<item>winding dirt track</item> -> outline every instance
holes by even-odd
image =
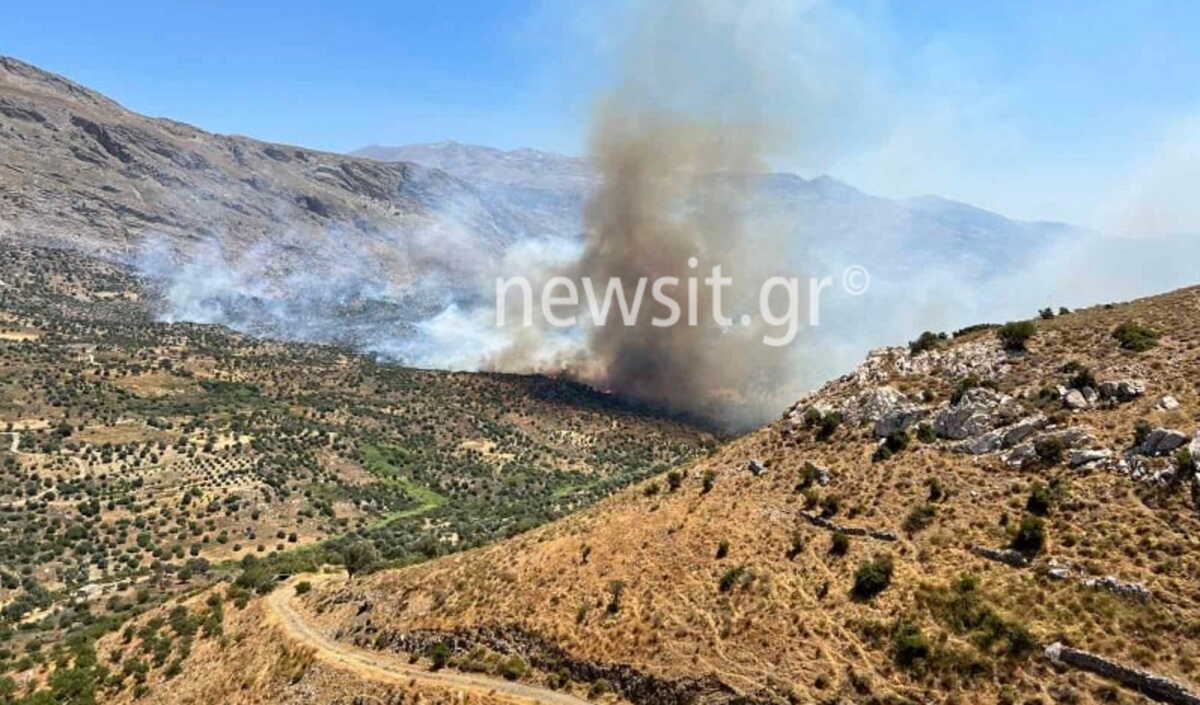
[[[336,576],[297,576],[276,588],[266,599],[267,608],[289,638],[314,649],[316,657],[335,667],[350,671],[365,679],[390,683],[407,684],[414,681],[422,685],[454,691],[463,691],[486,697],[494,701],[524,705],[589,705],[587,701],[571,695],[531,685],[479,675],[445,671],[431,671],[392,655],[363,649],[333,640],[307,621],[302,613],[292,605],[291,600],[295,593],[294,586],[298,581],[325,582]]]

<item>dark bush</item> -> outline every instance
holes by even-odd
[[[931,646],[918,625],[904,619],[898,621],[893,631],[893,656],[897,664],[906,668],[914,666],[917,662],[928,658],[931,652]]]
[[[944,333],[935,333],[930,331],[926,331],[921,334],[918,339],[909,343],[910,352],[914,355],[937,348],[943,342],[947,340],[947,335]]]
[[[1079,365],[1070,371],[1074,374],[1069,382],[1069,387],[1079,390],[1087,388],[1095,389],[1099,387],[1095,376],[1091,369],[1083,365]]]
[[[1152,427],[1149,422],[1144,419],[1140,419],[1135,423],[1134,432],[1134,445],[1142,445],[1146,440],[1152,431]]]
[[[427,653],[432,662],[432,670],[440,670],[446,667],[449,663],[452,655],[452,651],[449,645],[445,642],[438,642],[430,647]]]
[[[744,582],[747,575],[747,571],[744,565],[729,569],[722,577],[719,582],[719,588],[720,592],[728,592],[738,585]]]
[[[1028,556],[1036,555],[1043,549],[1045,542],[1045,533],[1044,522],[1038,517],[1031,516],[1023,518],[1011,543],[1012,548]]]
[[[1037,325],[1032,321],[1018,321],[1005,324],[998,329],[997,334],[1006,350],[1014,352],[1021,352],[1027,350],[1027,342],[1033,338],[1037,331]]]
[[[1041,462],[1049,467],[1061,463],[1065,449],[1064,443],[1060,438],[1050,437],[1036,441],[1034,445],[1035,452]]]
[[[843,422],[843,415],[839,412],[832,412],[823,415],[818,425],[816,436],[818,440],[828,440]]]
[[[887,554],[880,554],[869,560],[862,562],[856,572],[852,592],[855,597],[862,600],[873,598],[887,588],[891,582],[894,568],[891,556]]]
[[[913,508],[906,518],[903,527],[909,533],[916,533],[926,528],[932,523],[936,513],[936,507],[932,504],[926,503]]]
[[[1125,322],[1118,326],[1112,333],[1112,337],[1119,341],[1121,348],[1136,352],[1141,352],[1157,346],[1160,333],[1134,322]]]

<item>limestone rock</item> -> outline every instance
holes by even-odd
[[[876,421],[873,431],[876,438],[884,438],[898,431],[905,431],[928,415],[928,409],[910,404],[903,404],[888,412]]]
[[[1070,409],[1079,410],[1090,408],[1090,404],[1082,392],[1076,388],[1068,391],[1063,400],[1064,406]]]
[[[1121,402],[1129,402],[1143,395],[1146,390],[1146,384],[1144,380],[1126,379],[1102,382],[1099,390],[1102,397],[1108,399],[1114,399]]]
[[[863,391],[844,405],[841,411],[846,422],[854,425],[878,421],[896,410],[910,407],[911,403],[903,393],[891,386],[880,386]]]
[[[1068,454],[1067,461],[1068,465],[1072,467],[1078,467],[1109,459],[1113,457],[1113,452],[1106,449],[1077,449],[1072,451]]]
[[[1012,549],[993,549],[977,545],[972,547],[972,552],[983,558],[1003,563],[1015,567],[1025,567],[1029,565],[1029,560],[1021,553]]]
[[[933,424],[935,432],[940,436],[954,440],[960,440],[984,434],[1006,423],[1010,417],[1015,417],[1020,411],[1020,405],[1011,397],[986,388],[976,387],[966,391],[958,403],[941,410],[934,415]]]
[[[1152,430],[1137,450],[1140,454],[1151,456],[1163,455],[1179,448],[1189,441],[1188,435],[1176,430],[1159,427]]]
[[[1175,397],[1168,395],[1161,398],[1157,406],[1158,409],[1164,411],[1171,411],[1179,408],[1180,404]]]
[[[1100,578],[1087,578],[1082,583],[1087,587],[1107,590],[1119,595],[1132,597],[1147,602],[1152,596],[1151,591],[1143,585],[1139,583],[1124,582],[1113,576],[1107,576]]]
[[[996,429],[972,439],[966,440],[954,447],[955,451],[976,455],[984,454],[1014,447],[1027,439],[1048,423],[1048,419],[1043,414],[1037,414],[1010,425]]]

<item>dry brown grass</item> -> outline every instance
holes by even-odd
[[[918,443],[889,462],[869,462],[874,445],[866,429],[842,428],[830,442],[790,439],[773,425],[727,445],[689,468],[681,489],[668,494],[662,477],[635,487],[583,513],[492,547],[369,578],[333,593],[310,597],[328,624],[353,632],[369,620],[373,629],[450,631],[492,626],[513,627],[545,637],[580,659],[627,664],[669,678],[712,674],[743,692],[795,694],[802,702],[840,696],[860,701],[889,695],[948,702],[1000,702],[1016,691],[1022,699],[1072,697],[1080,703],[1109,697],[1104,684],[1078,675],[1060,676],[1037,655],[1012,659],[978,649],[915,600],[922,587],[945,587],[966,571],[979,577],[981,594],[1000,616],[1026,624],[1041,643],[1060,640],[1193,683],[1200,682],[1200,521],[1186,491],[1154,488],[1106,471],[1071,472],[1064,467],[1022,472],[1005,466],[994,456],[974,458]],[[1190,289],[1143,301],[1088,310],[1042,323],[1028,355],[1010,360],[1010,368],[997,382],[1006,393],[1034,396],[1041,387],[1066,381],[1060,366],[1071,359],[1090,366],[1101,380],[1135,376],[1149,382],[1149,393],[1131,404],[1070,414],[1053,408],[1062,423],[1088,426],[1104,446],[1120,451],[1129,445],[1134,423],[1140,418],[1194,432],[1200,374],[1198,290]],[[980,559],[968,551],[971,545],[1006,546],[1034,483],[1061,477],[1065,495],[1047,519],[1048,546],[1033,569],[1019,570]],[[899,615],[906,615],[949,652],[982,663],[989,672],[971,677],[957,662],[913,673],[893,661],[890,633]],[[831,495],[841,498],[838,523],[890,529],[902,535],[895,544],[854,537],[847,556],[830,555],[830,534],[795,517],[807,502]],[[1052,582],[1040,572],[1050,557],[1074,566],[1081,575],[1113,575],[1150,586],[1157,598],[1145,604],[1083,587],[1075,580]],[[883,550],[896,559],[893,585],[872,601],[858,602],[848,594],[859,561]],[[1109,331],[1125,320],[1138,320],[1164,334],[1159,347],[1137,355],[1120,350]],[[906,515],[925,502],[934,479],[945,489],[931,527],[908,537],[900,530]],[[806,461],[829,468],[835,481],[808,500],[794,490]],[[909,389],[933,389],[944,400],[956,379],[904,379]],[[718,588],[723,574],[740,565],[749,577],[728,592]],[[1176,395],[1183,407],[1169,415],[1153,410],[1164,393]],[[743,469],[750,457],[767,461],[769,473],[757,479]],[[614,581],[623,585],[619,609],[608,612]],[[702,475],[715,473],[713,491],[702,493]],[[787,556],[797,535],[804,546],[792,560]],[[730,544],[727,557],[715,558],[720,541]],[[374,608],[356,616],[355,606],[367,600]],[[664,489],[650,496],[644,488],[653,482]]]

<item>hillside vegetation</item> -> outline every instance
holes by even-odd
[[[1188,684],[1200,682],[1200,521],[1195,468],[1200,290],[1189,289],[1142,301],[1055,314],[1019,327],[979,327],[954,336],[928,335],[922,345],[876,351],[860,368],[799,402],[782,420],[570,517],[498,544],[416,566],[323,585],[303,598],[311,617],[348,644],[418,656],[447,649],[449,664],[475,670],[490,652],[527,663],[533,680],[589,688],[599,701],[620,696],[639,703],[732,702],[1132,702],[1142,696],[1110,680],[1057,667],[1042,655],[1056,641]]]
[[[147,287],[119,266],[53,249],[10,248],[0,263],[0,664],[0,673],[38,685],[72,659],[64,654],[90,649],[93,638],[172,596],[185,596],[221,580],[232,580],[244,596],[270,586],[276,575],[332,563],[358,567],[417,562],[511,536],[589,504],[619,488],[705,451],[713,436],[571,383],[541,377],[432,372],[380,363],[346,349],[252,339],[220,327],[154,323]],[[159,652],[160,667],[187,654],[178,643]]]

